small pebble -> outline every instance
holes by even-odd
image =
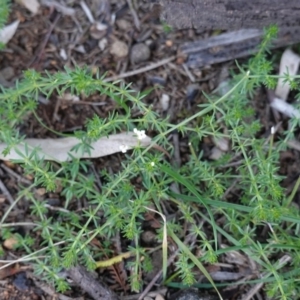
[[[97,22],[93,24],[90,29],[90,34],[92,38],[96,39],[100,39],[104,37],[106,35],[108,27],[107,25],[102,23]]]
[[[116,21],[116,24],[119,29],[123,31],[128,31],[132,28],[132,24],[127,20],[123,19],[120,19]]]
[[[221,96],[222,96],[229,92],[232,87],[232,86],[229,81],[230,80],[225,80],[221,82],[218,86],[216,90],[217,94]]]
[[[169,107],[170,100],[170,96],[166,94],[162,94],[162,95],[160,99],[160,103],[163,111],[166,111]]]
[[[116,42],[115,40],[111,46],[110,52],[113,56],[114,55],[119,58],[122,58],[127,56],[129,52],[127,44],[119,40],[116,40]]]
[[[25,271],[20,273],[16,274],[15,278],[13,279],[13,283],[16,288],[20,291],[22,292],[27,291],[29,290],[31,283],[30,285],[30,280],[27,279]]]
[[[57,198],[47,198],[49,199],[45,199],[44,202],[49,205],[52,206],[57,206],[61,205],[61,201]]]
[[[67,54],[65,49],[62,48],[62,50],[61,48],[59,53],[60,57],[64,60],[67,60],[68,58]]]
[[[9,81],[10,80],[15,76],[14,69],[11,67],[7,67],[3,69],[0,72],[4,79]]]
[[[149,230],[145,231],[144,231],[141,236],[142,241],[148,244],[151,244],[157,241],[157,235],[153,232]]]
[[[86,53],[85,49],[83,45],[81,45],[73,49],[76,51],[80,53],[85,54]]]
[[[101,38],[103,39],[100,39],[98,43],[98,47],[103,51],[107,46],[108,44],[108,40],[105,38]]]
[[[215,146],[215,147],[212,148],[210,152],[209,159],[214,160],[219,160],[224,154],[224,152],[222,150]]]
[[[199,85],[197,84],[191,84],[187,86],[186,93],[186,97],[189,102],[193,103],[193,102],[198,94],[200,89]]]
[[[35,194],[36,192],[38,196],[42,196],[46,194],[46,189],[44,188],[39,188],[35,190]]]
[[[166,42],[165,43],[167,47],[172,47],[173,45],[173,44],[172,40],[166,40]]]
[[[3,246],[4,244],[4,247],[10,250],[14,249],[14,248],[18,243],[18,241],[16,237],[14,236],[12,236],[10,237],[4,241]]]
[[[166,83],[166,79],[162,77],[158,76],[148,76],[147,79],[153,84],[165,85]]]
[[[213,139],[215,146],[216,146],[221,150],[225,152],[227,152],[229,149],[229,140],[227,138],[221,137],[219,138],[213,138]]]
[[[150,58],[150,54],[151,54],[149,47],[145,44],[143,43],[140,43],[136,44],[132,47],[130,55],[130,60],[132,64],[136,64],[147,60]]]

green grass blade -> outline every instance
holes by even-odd
[[[217,250],[217,233],[216,226],[213,215],[210,209],[207,204],[203,199],[194,186],[187,180],[177,172],[175,171],[171,168],[166,165],[161,165],[160,167],[162,171],[169,175],[170,176],[177,182],[183,185],[184,186],[199,199],[199,201],[206,209],[210,217],[211,223],[210,221],[213,231],[214,238],[215,244],[215,250]]]

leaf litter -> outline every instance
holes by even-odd
[[[135,23],[139,22],[141,31],[134,31],[131,26],[117,29],[116,26],[103,22],[107,17],[107,12],[101,8],[109,1],[86,1],[88,9],[93,12],[94,21],[105,25],[105,30],[101,30],[100,35],[104,34],[109,47],[98,47],[99,41],[90,34],[78,34],[80,26],[84,28],[85,32],[89,32],[91,24],[86,20],[86,12],[82,12],[78,8],[83,1],[75,1],[78,7],[74,6],[63,5],[56,1],[42,1],[41,11],[48,17],[52,7],[64,14],[72,17],[56,24],[44,53],[41,54],[40,70],[47,69],[53,71],[63,68],[64,64],[72,66],[71,61],[88,64],[92,67],[99,67],[101,73],[108,71],[108,75],[112,78],[126,78],[127,82],[134,81],[134,87],[137,91],[141,90],[146,86],[152,86],[150,78],[160,78],[159,86],[164,85],[164,91],[156,90],[156,95],[145,98],[157,111],[175,116],[180,120],[180,113],[185,110],[185,102],[186,91],[172,88],[172,85],[185,87],[194,82],[200,83],[199,90],[206,92],[210,91],[214,86],[213,80],[203,80],[207,78],[212,78],[213,71],[218,72],[218,67],[192,71],[180,65],[180,59],[173,57],[176,43],[181,43],[198,39],[198,34],[192,31],[172,32],[165,38],[165,34],[157,24],[153,25],[149,11],[141,6],[138,14],[133,14],[131,1],[112,1],[115,9],[114,13],[118,21],[123,20],[132,25],[132,15],[139,19],[134,20]],[[40,105],[39,110],[40,115],[44,121],[50,123],[56,130],[65,131],[77,127],[81,130],[84,122],[82,115],[89,116],[92,112],[104,117],[115,108],[110,100],[98,95],[93,95],[88,99],[82,99],[82,101],[98,102],[105,103],[101,108],[88,107],[82,108],[75,104],[66,106],[58,105],[57,111],[58,117],[52,119],[53,107],[57,100],[54,95],[49,105]],[[69,160],[68,153],[80,141],[74,138],[46,139],[48,133],[32,120],[27,120],[28,124],[23,125],[22,130],[30,136],[42,136],[44,139],[24,139],[32,147],[39,147],[41,157],[63,161]],[[99,157],[102,164],[115,161],[113,156],[106,160],[106,155],[122,152],[122,146],[134,147],[141,143],[146,143],[141,146],[148,146],[152,143],[149,137],[143,141],[138,141],[134,133],[124,133],[120,135],[113,135],[99,140],[99,144],[93,146],[93,156],[83,156],[78,153],[78,157]],[[14,40],[14,34],[18,35],[17,29],[11,35],[12,41],[10,50],[14,53],[16,61],[20,61],[20,65],[15,66],[16,73],[20,75],[20,70],[26,69],[24,56],[31,57],[35,55],[35,50],[43,41],[39,35],[29,35],[24,29]],[[143,42],[148,46],[147,55],[151,61],[131,59],[133,46]],[[111,52],[114,41],[121,41],[129,48],[122,54]],[[223,153],[228,151],[228,141],[217,140],[210,142]],[[185,161],[186,150],[184,141],[177,140],[177,147],[181,160]],[[191,108],[193,109],[201,102],[201,98],[197,94]],[[227,275],[220,267],[211,271],[221,276]],[[293,64],[297,70],[297,57],[293,57],[291,63],[282,64],[286,66]],[[276,90],[278,99],[289,92]],[[124,13],[123,5],[130,3],[130,12]],[[10,156],[1,159],[18,159],[17,154],[12,152]],[[147,224],[154,223],[161,227],[160,222],[153,217]],[[59,56],[60,49],[66,49],[67,56]],[[78,21],[76,29],[70,21],[74,17]],[[123,254],[121,250],[113,254],[117,258]],[[24,153],[25,149],[23,144],[18,146],[20,151]],[[23,41],[20,36],[26,32],[27,40]],[[154,62],[157,67],[154,69],[147,67]],[[85,49],[76,53],[73,49]],[[149,231],[154,230],[154,226],[149,226]],[[43,31],[48,27],[45,21]],[[7,62],[8,54],[3,54]],[[39,195],[42,199],[48,195]],[[204,145],[210,143],[208,138]],[[21,53],[23,48],[27,53]],[[286,99],[280,99],[287,104]],[[49,20],[54,19],[51,14]],[[3,58],[2,65],[6,65]],[[41,16],[37,15],[35,21]],[[243,267],[246,269],[247,261]],[[25,16],[30,20],[31,16]],[[1,148],[6,147],[2,143]],[[16,168],[13,164],[10,168]],[[125,267],[121,271],[126,272]],[[243,273],[240,271],[235,274]],[[164,95],[168,95],[169,99]]]
[[[12,23],[8,25],[1,29],[0,30],[0,42],[4,44],[6,44],[11,40],[15,33],[19,25],[20,21],[18,20],[17,20]]]
[[[38,1],[39,0],[17,0],[17,2],[24,6],[27,9],[34,14],[37,14],[39,11],[40,5]]]
[[[137,146],[148,147],[151,143],[151,138],[147,136],[140,140],[137,138],[136,134],[132,132],[124,133],[110,135],[107,137],[103,137],[92,143],[89,153],[75,152],[71,150],[77,145],[80,144],[80,140],[74,137],[70,137],[54,139],[25,139],[5,156],[1,153],[6,149],[7,145],[3,143],[0,143],[0,160],[22,160],[24,156],[28,153],[28,149],[38,149],[37,153],[40,159],[60,162],[64,162],[72,159],[72,157],[77,158],[97,158],[107,156],[115,153],[122,152],[123,146],[126,146],[128,150]]]

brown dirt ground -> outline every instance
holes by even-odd
[[[98,22],[108,25],[105,30],[98,32],[98,38],[92,37],[91,25],[78,0],[69,1],[76,14],[72,17],[59,12],[53,7],[42,6],[39,13],[34,16],[23,7],[14,3],[11,8],[10,20],[20,20],[20,25],[15,35],[0,56],[0,84],[7,86],[13,85],[16,80],[22,77],[22,71],[31,68],[41,72],[47,71],[51,73],[59,70],[63,70],[65,66],[72,68],[76,65],[82,66],[87,65],[91,70],[99,69],[101,75],[106,72],[108,77],[137,69],[176,55],[178,46],[184,42],[208,36],[212,33],[204,33],[198,34],[193,30],[176,31],[166,32],[158,19],[158,14],[150,9],[150,4],[139,0],[134,17],[125,1],[121,0],[101,1],[85,1]],[[177,122],[198,109],[196,105],[204,101],[200,94],[191,101],[187,95],[187,87],[193,84],[199,84],[199,90],[208,93],[216,88],[222,71],[234,66],[234,61],[201,69],[185,70],[182,59],[178,59],[151,70],[124,79],[127,83],[132,82],[134,89],[141,91],[160,83],[163,89],[157,88],[144,100],[148,103],[154,105],[154,109],[161,114],[168,114],[172,115],[172,121]],[[82,98],[80,103],[74,104],[52,95],[48,101],[41,99],[38,108],[38,115],[48,127],[60,132],[71,132],[77,129],[83,129],[86,120],[95,114],[104,117],[115,108],[112,100],[100,95],[94,95],[88,98]],[[31,270],[16,265],[0,282],[0,299],[6,300],[19,299],[64,299],[53,292],[50,287],[45,288],[42,283],[27,276]],[[288,186],[297,172],[298,155],[291,151],[286,151],[282,156],[280,173],[288,175],[284,185]],[[3,164],[0,170],[0,176],[13,197],[18,193],[18,183],[15,175],[9,174],[7,170],[12,168],[14,172],[23,177],[20,167]],[[20,131],[30,137],[53,137],[52,133],[39,125],[35,118],[28,116]],[[132,54],[132,47],[138,43],[145,43],[150,51],[150,57],[138,63],[133,63],[130,58]],[[127,45],[129,53],[123,57],[118,57],[110,52],[115,40],[123,41]],[[116,155],[108,158],[93,161],[95,167],[99,165],[111,167],[118,165],[121,157]],[[90,299],[83,291],[75,287],[72,291],[65,293],[66,299]],[[26,214],[26,208],[14,212],[10,217],[9,222],[18,222],[30,219]],[[159,99],[163,93],[170,95],[171,99],[170,106],[167,112],[163,112]],[[266,108],[257,104],[257,113],[267,127],[269,121],[264,118]],[[187,147],[183,142],[180,146],[182,163],[186,160]],[[15,258],[22,253],[8,251],[6,258]],[[104,49],[100,49],[98,41],[106,42]],[[114,17],[116,21],[112,24],[107,21]],[[211,141],[207,140],[207,145],[203,149],[209,148]],[[105,103],[98,106],[92,104],[97,102]],[[66,52],[66,57],[61,56],[62,51]],[[84,47],[84,53],[79,52]],[[231,299],[236,299],[233,294]]]

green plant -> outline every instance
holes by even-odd
[[[1,30],[8,18],[9,14],[9,1],[7,0],[0,0],[0,30]],[[5,46],[4,44],[0,42],[0,50],[4,48]]]
[[[136,259],[129,264],[132,271],[131,286],[136,292],[143,286],[140,278],[143,268],[140,257],[149,255],[140,245],[140,236],[143,230],[143,220],[147,211],[155,212],[162,224],[156,235],[162,244],[164,256],[164,281],[172,286],[179,276],[183,284],[190,285],[196,282],[191,268],[196,265],[210,281],[210,287],[216,287],[205,268],[206,264],[215,263],[223,255],[237,249],[257,263],[262,277],[258,282],[267,282],[266,292],[275,299],[293,299],[299,292],[299,272],[297,266],[300,257],[298,236],[300,223],[299,212],[290,205],[290,200],[280,185],[281,178],[278,174],[278,156],[287,143],[285,138],[275,143],[272,135],[270,141],[256,137],[261,125],[254,118],[254,111],[251,107],[250,100],[256,88],[262,85],[273,87],[277,76],[271,75],[272,67],[266,58],[266,52],[277,30],[269,28],[257,55],[233,77],[231,89],[222,97],[206,96],[207,102],[199,106],[199,111],[178,124],[171,124],[166,118],[162,118],[143,102],[144,94],[138,94],[128,86],[106,82],[104,78],[98,75],[94,77],[85,69],[66,70],[62,72],[42,75],[32,70],[25,71],[23,79],[13,88],[2,88],[0,95],[0,141],[7,145],[5,152],[9,153],[17,145],[24,142],[24,137],[19,132],[19,125],[24,122],[24,116],[37,117],[35,112],[39,93],[48,97],[54,93],[61,94],[67,91],[77,95],[99,93],[109,96],[116,102],[116,110],[104,119],[97,117],[87,121],[85,131],[74,133],[81,141],[76,151],[88,151],[91,142],[101,137],[122,131],[131,131],[135,128],[148,130],[155,133],[152,145],[144,149],[139,146],[123,156],[119,170],[112,175],[104,167],[99,173],[102,183],[101,190],[95,187],[96,177],[88,172],[91,161],[75,159],[64,163],[48,162],[41,159],[37,149],[28,148],[15,163],[21,164],[25,173],[33,175],[34,181],[31,186],[23,187],[11,208],[3,216],[0,224],[2,232],[16,224],[5,223],[13,207],[25,199],[31,203],[31,214],[35,229],[24,236],[19,236],[19,248],[28,253],[22,260],[34,263],[36,273],[42,275],[62,291],[69,287],[58,275],[61,269],[80,263],[91,269],[95,268],[97,261],[113,247],[112,238],[119,236],[135,243],[129,250]],[[152,148],[155,143],[172,154],[173,150],[167,136],[176,130],[191,141],[189,161],[180,168],[176,168],[166,161],[163,153]],[[233,150],[217,162],[206,161],[198,148],[204,137],[229,138]],[[58,184],[62,190],[61,194],[64,199],[64,206],[53,215],[48,207],[35,197],[35,188],[42,186],[49,191],[56,190]],[[172,238],[180,250],[176,274],[168,274],[167,269],[167,235]],[[200,258],[181,240],[187,233],[193,235],[202,254]],[[163,204],[167,202],[177,207],[178,219],[166,221]],[[239,182],[239,197],[232,202],[222,199],[224,192]],[[262,242],[257,241],[257,233],[262,226],[269,226],[269,236]],[[85,198],[87,205],[80,213],[73,211],[74,203]],[[96,238],[102,241],[104,246],[103,253],[91,242]],[[239,156],[238,167],[223,167]],[[169,189],[172,183],[177,185],[177,193]],[[229,246],[220,247],[219,239]],[[223,223],[219,224],[216,220],[221,218]],[[285,252],[287,260],[281,260]],[[226,133],[222,131],[221,127],[226,127]]]
[[[167,34],[171,32],[172,32],[173,28],[168,24],[166,22],[162,22],[163,30],[165,34]]]
[[[8,19],[9,11],[9,1],[7,0],[0,0],[0,28],[2,28],[7,20]]]

